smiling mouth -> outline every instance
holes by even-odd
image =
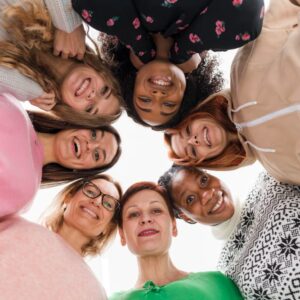
[[[84,206],[80,206],[81,210],[92,218],[98,220],[99,218],[99,216],[94,212],[88,208]]]
[[[217,211],[217,213],[220,211],[218,211],[224,202],[224,193],[222,190],[220,198],[216,203],[212,209],[211,209],[209,213],[212,214],[216,213]]]
[[[212,145],[209,134],[208,129],[207,127],[204,127],[203,133],[203,137],[204,141],[209,148],[213,147],[212,146]]]
[[[154,76],[149,79],[149,81],[150,83],[156,86],[163,87],[168,87],[172,86],[173,82],[172,83],[172,78],[169,76]]]
[[[158,231],[154,229],[149,229],[141,231],[138,235],[140,237],[145,237],[154,235],[158,233],[160,231]]]
[[[73,150],[76,158],[80,158],[81,152],[81,148],[79,140],[75,137],[74,137],[72,145],[73,145]]]
[[[91,81],[91,78],[88,78],[84,80],[83,81],[79,87],[75,92],[75,96],[80,96],[85,93],[85,92],[89,86]]]

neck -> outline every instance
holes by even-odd
[[[173,264],[170,258],[168,253],[164,253],[166,254],[150,256],[138,257],[138,263],[139,273],[137,281],[135,285],[136,288],[141,288],[145,282],[149,280],[153,281],[157,285],[164,285],[169,283],[181,279],[189,274],[176,268]]]
[[[54,150],[55,134],[52,134],[37,132],[37,137],[40,143],[42,144],[44,153],[43,163],[43,167],[44,166],[50,163],[54,163],[58,161],[55,159]]]
[[[42,66],[50,70],[50,72],[55,79],[59,81],[62,81],[72,68],[77,65],[77,63],[69,59],[62,59],[61,57],[57,57],[48,52],[39,52],[38,55],[39,61]]]
[[[84,235],[78,230],[71,226],[70,226],[65,222],[64,221],[62,225],[59,229],[57,233],[58,234],[78,253],[82,256],[82,247],[90,241],[90,240],[91,239]]]

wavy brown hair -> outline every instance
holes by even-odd
[[[169,156],[177,165],[194,166],[203,168],[216,169],[227,167],[233,167],[238,165],[245,159],[246,155],[245,151],[237,136],[237,131],[233,122],[229,119],[227,111],[228,105],[227,100],[221,96],[217,96],[212,99],[195,110],[175,128],[167,130],[164,135],[165,142],[169,150]],[[209,118],[214,120],[223,128],[228,132],[236,136],[235,140],[230,141],[220,155],[204,160],[193,160],[189,157],[178,157],[174,152],[171,146],[171,138],[173,134],[177,133],[189,123],[196,119],[200,119],[201,118]]]
[[[119,134],[116,129],[109,125],[105,125],[96,127],[92,126],[87,126],[70,123],[56,117],[53,117],[46,113],[36,112],[32,111],[28,111],[29,116],[34,127],[35,131],[43,133],[55,134],[60,131],[64,130],[73,129],[96,129],[108,132],[114,135],[118,145],[117,153],[109,164],[97,168],[91,169],[70,169],[62,166],[56,163],[51,163],[43,166],[42,175],[42,187],[48,187],[57,185],[69,182],[77,179],[82,178],[90,177],[103,172],[110,168],[117,162],[120,157],[121,153],[121,139]]]
[[[58,232],[62,225],[64,221],[64,216],[65,204],[70,201],[72,201],[72,197],[81,189],[86,181],[92,181],[98,179],[102,179],[112,183],[118,191],[120,200],[122,196],[122,189],[119,183],[113,180],[113,178],[106,174],[100,174],[102,175],[97,175],[83,179],[78,180],[72,183],[67,186],[56,196],[54,201],[48,211],[45,212],[42,223],[49,229],[54,232]],[[109,224],[107,229],[104,234],[102,233],[98,236],[90,240],[87,244],[83,245],[82,250],[82,256],[95,255],[102,253],[103,251],[114,238],[116,233],[117,227],[116,217],[113,217]]]
[[[96,126],[109,124],[121,115],[121,109],[115,116],[92,116],[85,112],[77,112],[62,102],[60,91],[61,80],[57,79],[51,68],[45,66],[40,58],[39,53],[45,53],[50,56],[53,51],[54,27],[47,10],[41,0],[24,0],[21,4],[11,5],[6,8],[3,13],[3,25],[9,37],[9,41],[0,41],[0,65],[10,68],[17,69],[21,74],[26,76],[39,84],[44,91],[49,92],[52,90],[55,92],[57,103],[53,109],[53,113],[72,123],[79,123],[83,125]],[[83,62],[71,59],[78,64],[85,64],[96,70],[108,83],[112,89],[112,93],[119,99],[120,105],[123,102],[118,82],[115,78],[110,70],[109,65],[102,59],[98,48],[96,48],[97,55],[91,48],[87,46],[87,50],[84,57]]]

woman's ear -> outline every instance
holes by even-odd
[[[172,222],[172,236],[175,237],[176,237],[178,233],[177,229],[177,225],[175,217]]]
[[[121,245],[124,246],[126,245],[126,241],[123,230],[120,226],[119,229],[118,229],[120,237]]]

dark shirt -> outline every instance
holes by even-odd
[[[72,0],[73,7],[89,25],[98,30],[117,37],[122,43],[132,50],[145,64],[155,57],[155,47],[150,33],[160,32],[166,37],[171,37],[175,40],[170,53],[170,60],[177,64],[185,62],[194,54],[207,50],[222,51],[239,47],[256,38],[261,31],[264,8],[264,0],[100,0]]]

